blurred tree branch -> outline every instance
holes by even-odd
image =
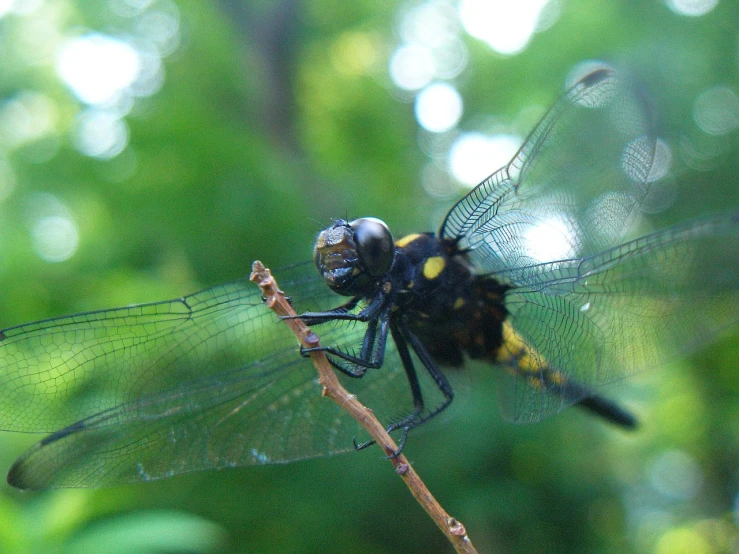
[[[283,0],[271,2],[247,2],[235,0],[220,0],[221,7],[227,15],[243,45],[244,56],[249,50],[257,54],[257,61],[263,72],[259,79],[264,91],[260,99],[261,104],[254,114],[258,118],[263,129],[280,148],[294,154],[299,152],[300,148],[295,133],[294,76],[299,51],[300,5],[299,0]]]

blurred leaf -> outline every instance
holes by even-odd
[[[225,545],[226,533],[221,527],[204,519],[183,512],[169,511],[143,511],[94,522],[70,539],[59,552],[73,554],[96,554],[102,552],[109,554],[136,554],[189,553],[196,554],[220,551]]]

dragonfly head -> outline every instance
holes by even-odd
[[[331,289],[342,295],[351,296],[370,294],[372,289],[381,277],[385,275],[391,267],[395,253],[394,241],[387,225],[379,219],[368,217],[348,222],[344,220],[338,220],[330,227],[322,231],[317,237],[314,252],[314,261],[319,273]]]

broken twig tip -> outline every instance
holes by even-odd
[[[256,259],[252,264],[252,271],[250,276],[250,280],[254,281],[261,280],[266,269],[262,262]]]

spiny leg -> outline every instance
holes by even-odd
[[[387,433],[402,428],[402,435],[398,443],[398,449],[391,456],[397,456],[401,453],[406,443],[409,431],[434,417],[450,405],[453,399],[453,391],[450,384],[437,365],[424,345],[407,327],[404,323],[391,324],[391,331],[409,381],[413,398],[414,408],[413,412],[388,426]],[[418,377],[408,347],[409,342],[411,347],[444,396],[444,401],[426,414],[422,415],[425,406]],[[354,446],[360,449],[373,444],[373,441]]]
[[[389,433],[407,424],[407,422],[417,419],[424,409],[424,401],[418,377],[406,342],[402,335],[398,329],[397,324],[391,321],[390,326],[390,330],[409,383],[413,400],[414,409],[412,413],[395,422],[385,429]],[[406,431],[401,438],[400,444],[397,449],[392,455],[395,456],[399,455],[405,443],[407,436]],[[360,444],[354,444],[356,450],[361,450],[375,443],[374,439]]]
[[[408,341],[424,367],[432,378],[437,386],[444,396],[444,401],[427,414],[419,418],[414,419],[406,430],[415,427],[424,423],[437,415],[445,409],[452,403],[454,395],[451,385],[424,345],[415,334],[410,331],[404,323],[400,323],[400,330],[403,335]]]
[[[380,313],[379,317],[368,320],[368,326],[363,339],[359,357],[329,346],[320,346],[313,348],[301,348],[301,354],[306,355],[314,351],[323,351],[327,353],[329,362],[334,367],[350,377],[357,378],[363,377],[367,369],[379,369],[384,362],[389,325],[389,315],[390,309],[389,304],[384,311]],[[336,360],[333,356],[353,365],[354,367]]]
[[[328,321],[341,320],[357,320],[361,314],[349,314],[361,301],[361,297],[354,297],[347,302],[332,309],[320,312],[305,312],[301,314],[293,316],[282,316],[281,319],[301,319],[306,325],[311,326],[319,325]]]
[[[373,319],[379,318],[380,314],[387,309],[390,303],[391,297],[385,289],[380,288],[377,292],[374,298],[370,301],[366,307],[356,314],[349,313],[357,306],[362,299],[362,296],[356,296],[344,304],[332,309],[320,312],[307,312],[294,316],[286,316],[282,319],[292,319],[297,318],[301,319],[308,325],[319,325],[326,322],[339,320],[367,322]]]

